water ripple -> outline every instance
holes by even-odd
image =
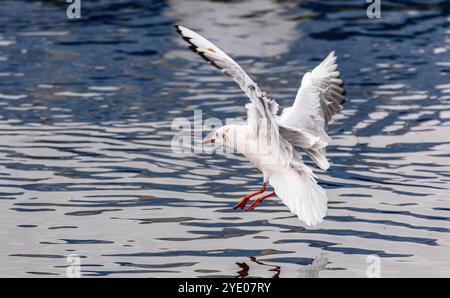
[[[383,1],[383,19],[367,20],[361,1],[288,1],[256,0],[227,2],[190,0],[180,1],[96,1],[83,3],[83,19],[78,23],[65,19],[65,5],[55,1],[19,1],[5,0],[0,11],[4,25],[0,30],[0,216],[2,222],[0,257],[0,276],[66,276],[68,254],[80,254],[82,271],[84,276],[249,277],[318,277],[365,276],[367,255],[380,255],[384,275],[450,276],[450,236],[448,192],[450,185],[449,135],[450,95],[448,53],[450,49],[450,6],[448,1]],[[204,118],[244,118],[246,100],[233,82],[187,51],[172,28],[176,22],[199,30],[236,57],[262,87],[282,105],[290,105],[300,83],[300,76],[320,61],[330,50],[336,50],[350,100],[329,129],[334,139],[328,151],[332,167],[328,172],[317,171],[322,185],[327,189],[330,199],[328,216],[323,224],[313,229],[303,227],[277,198],[270,199],[252,213],[231,209],[242,196],[259,188],[262,177],[241,156],[221,154],[177,154],[171,151],[172,121],[180,116],[193,120],[195,109],[201,108]]]

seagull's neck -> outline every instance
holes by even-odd
[[[237,152],[242,154],[250,160],[255,165],[259,163],[259,159],[261,158],[261,154],[264,154],[265,150],[261,150],[260,146],[265,143],[259,141],[252,127],[247,125],[240,125],[235,128],[235,135],[234,133],[235,138],[233,141],[233,146],[230,146]]]
[[[226,142],[226,146],[235,150],[245,155],[246,149],[247,146],[249,141],[253,138],[251,128],[247,125],[229,125],[229,138]]]

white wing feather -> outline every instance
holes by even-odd
[[[331,140],[326,131],[328,125],[331,120],[333,115],[342,109],[341,105],[346,101],[343,87],[343,82],[340,78],[340,74],[337,70],[338,66],[336,63],[337,56],[332,51],[313,71],[305,74],[302,80],[302,83],[292,107],[285,109],[279,120],[280,124],[296,129],[302,129],[316,136],[320,137],[321,141],[327,144]],[[325,146],[318,148],[307,148],[303,147],[308,155],[323,169],[328,169],[329,164],[326,158]]]
[[[191,50],[198,54],[208,62],[222,71],[233,79],[247,95],[252,103],[257,107],[262,117],[269,118],[269,119],[273,118],[278,108],[278,106],[275,101],[267,99],[264,93],[260,90],[258,86],[235,61],[215,45],[197,33],[187,28],[176,25],[177,32],[191,45]]]

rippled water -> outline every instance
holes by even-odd
[[[383,276],[450,276],[450,81],[450,4],[446,1],[382,1],[382,20],[368,20],[364,1],[275,1],[269,0],[235,1],[83,1],[81,20],[66,20],[66,1],[26,1],[6,0],[0,7],[0,276],[66,275],[67,254],[80,254],[84,276],[187,277],[201,276],[366,277],[367,255],[380,255]],[[234,56],[262,87],[282,105],[290,105],[303,75],[332,50],[336,50],[346,84],[349,102],[330,129],[334,140],[328,151],[333,167],[327,172],[318,171],[321,183],[327,189],[331,203],[325,223],[306,230],[278,199],[270,199],[253,212],[234,211],[232,207],[243,195],[258,189],[261,182],[260,174],[238,155],[176,154],[171,152],[172,122],[177,117],[193,118],[193,108],[202,109],[204,117],[244,117],[246,99],[234,83],[188,51],[172,28],[177,23],[196,29]]]

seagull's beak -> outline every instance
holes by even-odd
[[[214,144],[216,140],[213,138],[209,138],[211,139],[206,139],[203,143],[204,145],[209,144]]]

